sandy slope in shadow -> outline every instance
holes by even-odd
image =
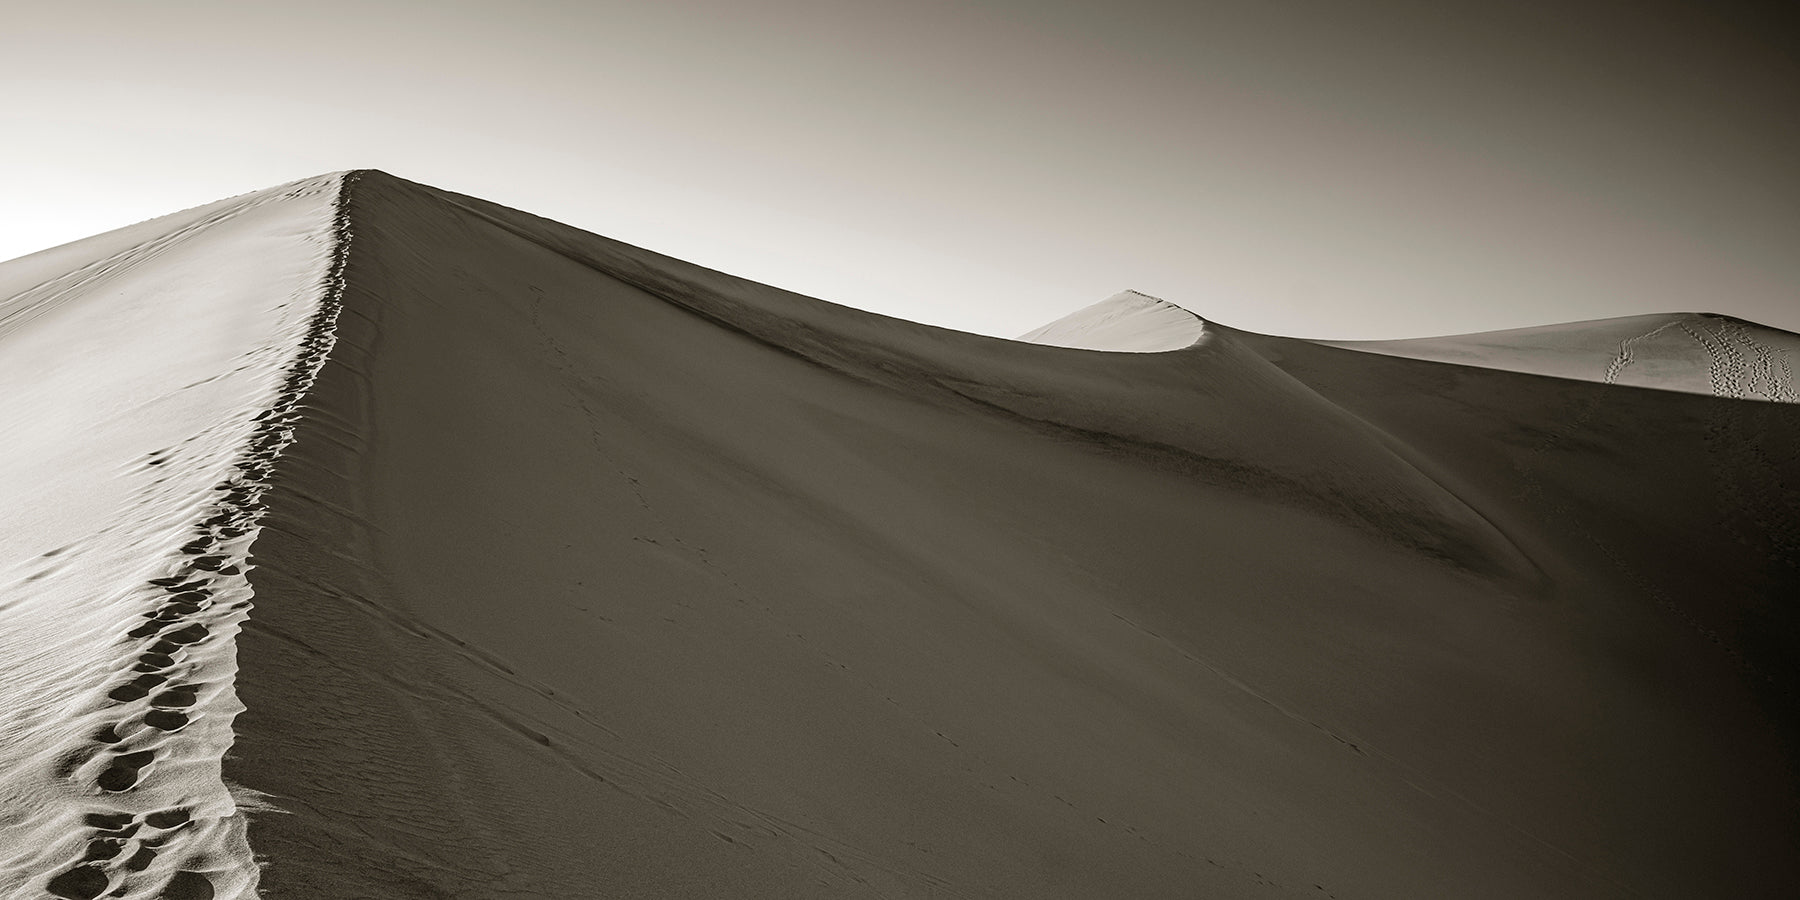
[[[979,338],[836,307],[677,262],[480,201],[365,172],[347,189],[352,241],[336,344],[273,480],[252,574],[255,607],[238,640],[238,737],[225,773],[281,808],[251,823],[266,897],[1274,897],[1774,896],[1798,877],[1791,719],[1798,410],[1363,354],[1209,327],[1191,348],[1117,355]]]

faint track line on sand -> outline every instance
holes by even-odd
[[[1624,369],[1634,361],[1634,347],[1639,343],[1650,339],[1668,329],[1680,325],[1680,319],[1664,323],[1645,333],[1625,338],[1619,342],[1619,353],[1607,364],[1603,383],[1614,384]]]

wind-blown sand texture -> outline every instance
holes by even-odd
[[[1454,363],[1249,334],[1129,292],[1032,334],[1053,346],[957,333],[831,305],[686,264],[496,205],[368,171],[308,180],[27,257],[1,266],[0,409],[11,443],[1,475],[0,617],[0,884],[9,897],[242,897],[1779,897],[1800,880],[1795,713],[1800,569],[1800,408],[1779,388],[1794,336],[1738,323],[1765,350],[1689,364],[1655,342],[1679,328],[1742,336],[1704,316],[1549,327]],[[1582,374],[1607,343],[1628,362],[1610,377]]]

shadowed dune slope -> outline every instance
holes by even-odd
[[[1363,354],[1209,327],[1193,346],[1161,354],[1099,353],[983,338],[856,312],[702,269],[474,199],[365,171],[344,188],[351,240],[336,343],[273,479],[251,574],[255,606],[238,639],[236,744],[224,774],[277,806],[249,827],[266,897],[1447,897],[1775,896],[1798,877],[1790,715],[1799,422],[1793,407],[1673,395]]]

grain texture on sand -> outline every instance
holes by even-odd
[[[1211,326],[1191,346],[1165,353],[1099,353],[980,338],[836,307],[701,269],[467,197],[365,172],[346,199],[352,239],[335,347],[274,479],[253,575],[256,608],[239,639],[237,746],[225,772],[281,808],[251,824],[266,897],[1538,897],[1764,895],[1796,882],[1793,755],[1783,743],[1793,646],[1776,601],[1793,593],[1795,470],[1795,408],[1571,383],[1278,341]]]

